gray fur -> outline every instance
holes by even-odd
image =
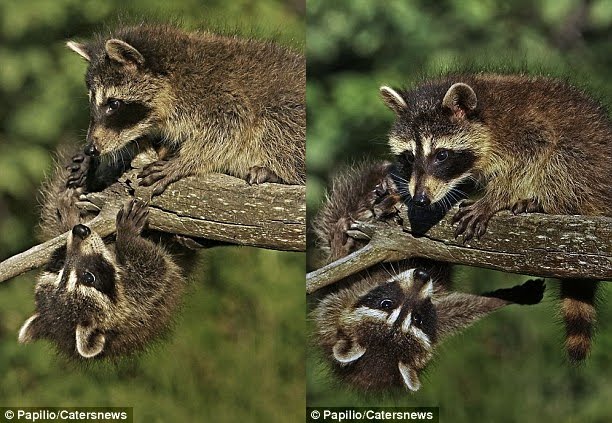
[[[452,291],[449,264],[417,259],[379,265],[339,282],[335,291],[327,293],[312,312],[312,317],[316,325],[315,342],[321,347],[333,370],[342,380],[359,389],[367,391],[381,391],[400,385],[413,392],[421,387],[419,377],[435,353],[436,347],[441,340],[461,330],[497,309],[512,303],[531,304],[540,302],[544,288],[541,281],[531,281],[508,290],[499,290],[490,294],[474,295]],[[330,259],[337,260],[364,245],[352,242],[345,232],[354,220],[386,220],[402,205],[389,174],[389,163],[365,162],[344,172],[337,177],[316,221],[316,232],[321,237],[320,244],[330,248]],[[381,300],[389,300],[393,305],[388,310],[383,307]],[[416,268],[426,271],[417,276]],[[381,296],[381,286],[385,295]]]
[[[452,219],[457,225],[455,236],[463,235],[464,241],[485,236],[490,218],[499,211],[509,210],[516,214],[527,212],[612,216],[612,182],[612,123],[606,110],[588,95],[563,81],[548,78],[519,75],[466,74],[449,76],[425,82],[413,89],[394,91],[386,87],[382,100],[396,113],[396,120],[390,132],[389,141],[412,197],[418,196],[434,203],[444,203],[462,182],[473,181],[482,189],[482,196],[475,201],[464,202]],[[571,361],[581,361],[589,354],[596,320],[596,283],[586,280],[563,280],[561,289],[562,311],[566,326],[566,348]],[[445,150],[442,162],[438,160],[440,150]],[[399,110],[398,101],[407,105]]]
[[[160,138],[165,145],[174,152],[173,158],[162,165],[148,168],[142,173],[142,185],[155,185],[154,194],[161,194],[170,183],[187,176],[215,172],[220,172],[246,179],[249,183],[274,182],[305,184],[305,61],[303,56],[273,43],[235,37],[226,37],[205,32],[188,33],[170,26],[142,25],[117,29],[111,36],[101,36],[85,44],[70,42],[67,46],[89,61],[86,80],[90,92],[91,120],[87,139],[101,154],[115,154],[128,144],[142,137]],[[111,99],[122,101],[116,110],[108,107]]]
[[[175,313],[186,285],[182,269],[176,264],[177,258],[167,249],[151,239],[160,239],[152,233],[150,239],[143,237],[141,233],[146,223],[147,207],[142,202],[129,201],[118,214],[116,239],[101,239],[94,231],[85,236],[74,228],[87,222],[92,217],[81,215],[76,205],[80,195],[87,191],[87,178],[74,178],[74,174],[89,173],[91,162],[78,155],[66,164],[58,165],[43,191],[42,230],[43,240],[71,230],[66,247],[58,249],[38,279],[36,287],[36,311],[24,324],[19,334],[19,341],[24,343],[46,338],[53,342],[59,351],[70,358],[87,359],[126,356],[143,349],[165,332]],[[94,285],[87,281],[93,275]]]

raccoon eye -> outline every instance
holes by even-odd
[[[88,271],[86,271],[83,275],[83,284],[89,286],[93,286],[94,282],[95,284],[96,279],[95,275]]]
[[[381,300],[379,305],[381,309],[388,309],[392,308],[393,305],[393,301],[389,299],[384,299],[382,300]]]
[[[115,99],[109,99],[107,103],[107,109],[106,113],[109,114],[114,112],[120,108],[123,103],[121,100]]]
[[[407,162],[409,163],[413,163],[414,161],[414,154],[410,151],[406,151],[404,155]]]
[[[422,315],[419,313],[413,313],[412,316],[412,321],[413,321],[415,325],[420,326],[422,325]]]
[[[436,153],[435,158],[436,162],[441,162],[445,161],[448,157],[448,150],[440,150]]]

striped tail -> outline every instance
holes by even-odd
[[[580,279],[566,279],[561,281],[561,291],[562,311],[566,329],[566,348],[569,359],[575,363],[579,362],[585,359],[591,348],[592,341],[596,319],[595,298],[597,286],[597,281]]]

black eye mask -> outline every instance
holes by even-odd
[[[80,257],[77,267],[77,275],[79,283],[87,286],[91,286],[109,297],[112,301],[116,301],[116,279],[117,275],[113,265],[106,260],[102,255],[97,254]],[[90,277],[86,276],[87,272],[94,276],[94,282],[90,281]]]

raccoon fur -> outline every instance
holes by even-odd
[[[18,339],[22,344],[42,338],[52,341],[61,353],[73,359],[116,358],[142,350],[152,341],[165,332],[180,302],[186,283],[176,255],[172,255],[166,248],[141,235],[147,220],[148,207],[138,200],[128,201],[117,216],[117,230],[115,239],[103,239],[86,225],[88,217],[81,214],[77,205],[80,195],[86,191],[88,173],[98,183],[106,177],[92,170],[90,158],[82,154],[76,154],[68,166],[58,166],[53,177],[44,187],[41,233],[45,239],[70,231],[66,246],[57,249],[37,280],[35,297],[36,311],[22,326]]]
[[[332,186],[323,205],[312,223],[312,227],[318,243],[318,247],[325,252],[325,264],[332,262],[365,245],[364,241],[352,238],[347,235],[350,225],[357,221],[389,220],[397,215],[401,199],[390,176],[392,162],[382,161],[378,162],[370,161],[364,161],[339,173],[332,181]]]
[[[324,296],[313,311],[312,316],[316,326],[315,342],[321,347],[332,368],[340,378],[356,388],[367,391],[381,391],[397,386],[403,386],[411,391],[420,389],[420,375],[434,355],[436,347],[441,340],[500,308],[513,303],[534,305],[542,299],[544,287],[542,280],[532,280],[509,289],[501,289],[488,294],[474,295],[451,291],[451,266],[445,263],[414,259],[388,264],[381,264],[339,282],[341,288]],[[391,167],[387,162],[366,162],[343,173],[334,180],[333,187],[314,225],[322,245],[329,248],[329,260],[336,260],[363,246],[349,241],[346,231],[354,220],[385,220],[395,214],[400,200],[389,174]]]
[[[482,197],[474,201],[463,203],[452,220],[457,223],[456,236],[463,234],[465,240],[484,235],[490,218],[500,210],[510,210],[514,213],[533,212],[612,216],[612,185],[610,181],[612,170],[612,124],[604,108],[577,88],[559,80],[515,75],[476,74],[472,75],[453,75],[426,82],[413,90],[397,90],[384,86],[380,90],[385,104],[396,113],[396,120],[390,132],[389,143],[413,203],[422,207],[442,206],[463,182],[473,180],[482,188]],[[571,361],[583,360],[589,352],[595,317],[595,281],[585,280],[562,280],[561,295],[567,336],[566,348]]]
[[[153,195],[161,194],[169,184],[190,175],[220,172],[246,179],[250,183],[274,182],[292,184],[305,184],[305,61],[303,56],[273,43],[218,35],[206,32],[189,33],[170,26],[141,25],[121,28],[108,36],[100,36],[88,43],[68,42],[68,47],[89,62],[86,78],[91,113],[86,152],[92,155],[118,155],[127,145],[138,142],[143,137],[159,138],[173,154],[172,158],[154,163],[142,170],[142,186],[154,186]]]

